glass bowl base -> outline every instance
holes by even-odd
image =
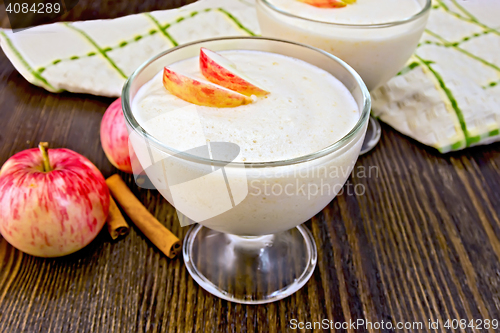
[[[186,266],[193,279],[205,290],[218,297],[233,302],[245,304],[261,304],[273,302],[284,298],[299,290],[309,279],[313,273],[317,259],[317,249],[312,235],[308,229],[301,225],[295,228],[282,232],[270,235],[251,237],[236,236],[215,231],[199,225],[194,225],[188,232],[185,238],[183,246],[183,255]]]
[[[364,141],[361,149],[360,154],[361,155],[365,154],[372,150],[378,143],[380,141],[381,135],[381,126],[379,122],[376,118],[370,116],[367,131],[365,135]]]

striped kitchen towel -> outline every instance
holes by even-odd
[[[126,78],[140,65],[154,55],[180,44],[202,39],[220,36],[246,36],[259,34],[259,30],[253,0],[203,0],[177,9],[151,12],[127,16],[115,19],[57,23],[40,26],[14,33],[9,30],[0,30],[0,43],[3,50],[18,71],[30,82],[53,92],[67,91],[107,96],[119,96]]]
[[[373,93],[373,114],[399,131],[427,145],[434,147],[443,153],[480,144],[486,144],[500,140],[500,0],[435,0],[425,33],[413,57],[405,68],[387,84]]]
[[[373,114],[399,131],[444,153],[479,144],[485,144],[500,140],[500,29],[500,0],[433,0],[433,7],[428,26],[417,51],[406,67],[396,77],[373,93]],[[107,96],[119,96],[125,79],[143,62],[162,51],[180,44],[211,37],[259,35],[259,29],[253,0],[202,0],[178,9],[138,14],[110,20],[99,20],[45,25],[14,33],[8,30],[0,30],[0,43],[4,51],[19,72],[30,82],[53,92],[66,91]]]

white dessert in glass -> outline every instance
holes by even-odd
[[[431,0],[360,0],[341,8],[321,8],[296,0],[257,0],[257,12],[263,36],[286,39],[318,47],[337,56],[345,61],[359,73],[370,91],[385,83],[401,69],[414,51],[423,32],[430,12]]]
[[[290,295],[307,282],[315,267],[316,251],[311,234],[301,224],[322,210],[341,189],[354,166],[365,134],[370,106],[369,94],[361,79],[351,68],[337,58],[323,51],[291,42],[261,38],[240,38],[211,39],[186,45],[163,53],[139,68],[125,84],[123,94],[123,107],[130,134],[130,141],[141,164],[151,181],[167,200],[174,205],[182,221],[189,219],[199,223],[188,232],[183,249],[186,265],[192,276],[203,288],[220,297],[237,302],[254,304],[270,302]],[[205,84],[196,63],[200,47],[210,48],[233,62],[269,94],[258,97],[252,96],[252,102],[237,107],[222,108],[194,105],[165,90],[159,72],[165,67]]]
[[[132,108],[134,115],[141,127],[164,144],[181,151],[192,149],[206,142],[230,142],[239,146],[240,152],[232,162],[268,162],[292,159],[319,151],[344,137],[356,124],[360,116],[358,106],[347,88],[331,74],[310,64],[300,60],[273,53],[253,51],[227,51],[219,53],[237,64],[239,68],[244,68],[246,74],[267,89],[270,94],[249,104],[229,109],[204,106],[196,106],[196,112],[192,114],[184,111],[193,105],[173,95],[162,85],[163,70],[141,87],[133,101]],[[342,177],[328,178],[320,174],[304,178],[304,183],[317,182],[327,185],[334,191],[323,200],[309,198],[313,203],[306,209],[298,204],[307,194],[286,195],[284,189],[288,184],[288,194],[297,187],[296,180],[281,173],[295,173],[306,167],[311,170],[319,166],[312,163],[296,166],[289,166],[267,170],[245,170],[242,181],[248,181],[249,194],[244,201],[223,214],[217,215],[210,219],[203,219],[197,210],[203,209],[203,197],[191,197],[183,214],[206,226],[219,231],[244,236],[269,234],[289,229],[296,226],[296,218],[300,215],[303,222],[321,210],[342,187],[359,153],[353,148],[350,153],[336,159],[325,159],[321,161],[325,169],[333,167],[343,171]],[[168,66],[173,70],[203,79],[198,66],[198,56]],[[281,195],[266,195],[265,180],[274,185],[274,194],[282,191]],[[176,201],[166,189],[159,189],[174,206]],[[197,184],[193,184],[186,192],[196,192]],[[282,208],[277,202],[291,207],[283,213]],[[149,178],[156,179],[164,174],[154,174]],[[218,182],[217,177],[206,181]],[[269,216],[276,216],[270,224]],[[281,174],[276,177],[272,175],[277,171]],[[239,180],[232,174],[233,181]]]

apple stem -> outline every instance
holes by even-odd
[[[46,142],[40,142],[38,146],[42,154],[43,162],[43,171],[46,172],[50,172],[52,169],[50,165],[50,162],[47,150],[48,150],[48,143]]]

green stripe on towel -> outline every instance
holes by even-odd
[[[99,47],[99,46],[87,33],[80,29],[75,27],[72,25],[68,23],[63,23],[65,26],[75,31],[85,38],[88,42],[92,44],[96,49],[109,63],[123,78],[127,79],[127,76],[106,53],[104,50]]]
[[[9,47],[19,60],[24,67],[38,80],[40,81],[52,90],[52,91],[59,92],[64,91],[62,90],[58,90],[53,87],[40,73],[36,71],[31,67],[20,53],[13,44],[9,37],[6,35],[4,31],[0,31],[0,33],[5,39]]]
[[[218,8],[218,11],[225,14],[228,18],[234,22],[238,27],[246,32],[250,35],[253,36],[257,36],[256,34],[246,27],[235,17],[230,13],[222,8]]]
[[[449,100],[453,108],[460,123],[463,132],[466,139],[467,145],[468,147],[470,144],[470,140],[465,120],[462,112],[458,105],[458,104],[452,92],[446,85],[444,80],[438,72],[433,69],[430,62],[426,60],[422,59],[422,58],[415,54],[415,57],[420,60],[421,63],[429,69],[429,70],[434,76],[439,83],[440,86],[445,93]]]
[[[179,44],[167,31],[167,30],[170,25],[165,26],[167,27],[162,27],[158,20],[149,13],[144,13],[144,15],[150,19],[157,27],[162,33],[173,45],[174,46],[178,46]]]

